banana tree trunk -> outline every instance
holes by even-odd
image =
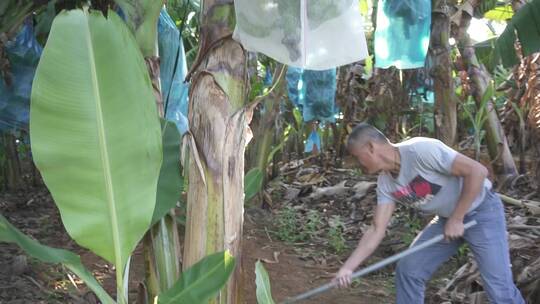
[[[278,142],[274,140],[276,130],[275,121],[279,113],[280,105],[280,100],[284,93],[284,83],[282,75],[285,69],[282,65],[278,65],[273,76],[274,82],[270,89],[271,91],[259,101],[265,111],[259,111],[256,124],[254,123],[255,117],[251,123],[251,129],[253,130],[255,139],[248,151],[249,155],[248,168],[259,167],[264,171],[267,165],[267,160],[273,143]],[[255,102],[259,102],[257,99],[262,97],[258,97]]]
[[[3,163],[1,164],[4,172],[2,172],[5,179],[4,182],[7,189],[13,190],[22,188],[24,184],[22,177],[22,171],[19,156],[16,145],[16,137],[9,133],[2,134],[3,154]]]
[[[332,125],[334,132],[334,137],[335,141],[333,146],[336,152],[336,158],[340,160],[343,156],[345,151],[344,140],[347,135],[347,128],[351,122],[354,115],[354,109],[357,105],[357,100],[365,99],[365,95],[361,97],[356,94],[352,94],[351,83],[355,75],[353,72],[352,65],[349,66],[338,68],[338,85],[336,95],[336,100],[340,103],[339,105],[343,114],[343,118],[338,128],[335,123]]]
[[[189,124],[199,155],[192,149],[189,165],[189,178],[186,232],[184,252],[183,269],[188,268],[206,255],[222,250],[228,250],[237,260],[241,261],[241,248],[244,194],[244,154],[250,131],[248,125],[251,115],[251,107],[245,109],[247,75],[246,54],[241,45],[233,40],[231,36],[235,22],[233,0],[207,0],[202,3],[200,41],[200,46],[197,58],[188,77],[193,74],[189,102]],[[238,264],[227,286],[211,303],[241,303],[240,296],[241,262]],[[197,159],[201,159],[201,166],[197,166]]]
[[[380,113],[389,113],[385,122],[385,131],[392,136],[399,136],[400,119],[402,116],[402,111],[408,108],[410,103],[410,97],[404,85],[407,81],[411,72],[404,70],[398,70],[393,67],[390,68],[386,69],[376,68],[374,74],[375,92],[372,92],[376,102],[377,106],[375,111],[376,115]]]
[[[296,156],[297,157],[301,158],[304,150],[303,141],[303,120],[298,121],[300,122],[294,124],[293,129],[285,141],[284,146],[281,152],[281,159],[283,163],[287,163]],[[285,108],[285,112],[289,112],[293,117],[294,115],[295,107],[290,100],[286,99],[284,106]],[[274,168],[279,169],[275,165]],[[294,117],[291,119],[296,120]],[[274,175],[274,169],[273,170]]]
[[[273,124],[275,123],[275,119],[279,113],[279,100],[268,100],[264,103],[265,105],[265,115],[263,115],[261,124],[259,124],[258,136],[256,137],[259,141],[256,147],[257,154],[256,165],[258,167],[265,172],[267,163],[267,159],[269,155],[273,140],[275,130]]]
[[[279,78],[283,71],[284,67],[280,65],[274,74],[274,79],[276,79],[274,90],[267,96],[263,102],[265,109],[265,111],[261,119],[261,122],[258,127],[257,137],[260,141],[256,148],[257,152],[257,161],[256,166],[260,168],[264,171],[268,163],[268,159],[274,139],[276,131],[276,119],[279,114],[281,97],[283,96],[285,86],[283,81],[284,77]],[[266,173],[265,175],[264,174],[266,180]]]
[[[449,50],[450,24],[450,18],[447,12],[447,1],[435,0],[433,4],[431,37],[429,51],[433,63],[433,67],[430,73],[434,80],[434,91],[435,95],[434,114],[434,121],[436,137],[449,146],[453,146],[456,140],[457,118],[457,105],[454,93],[454,84],[452,76],[452,69]]]
[[[517,167],[510,151],[505,134],[500,121],[494,104],[490,100],[487,104],[487,119],[483,127],[486,132],[486,138],[489,155],[491,159],[494,172],[501,185],[504,187],[505,183],[518,175]],[[482,98],[488,87],[492,79],[486,69],[477,59],[474,48],[472,46],[472,42],[467,32],[472,16],[463,11],[460,22],[458,37],[458,45],[466,69],[474,87],[473,96],[478,107],[480,106]],[[478,3],[470,3],[474,6]]]

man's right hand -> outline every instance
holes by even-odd
[[[334,277],[333,282],[337,284],[339,288],[345,288],[349,287],[352,281],[352,270],[349,269],[345,267],[342,267],[336,274],[335,279]]]

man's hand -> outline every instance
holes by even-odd
[[[336,284],[341,288],[344,288],[350,285],[352,280],[352,273],[367,257],[373,253],[384,237],[386,228],[390,220],[395,207],[395,203],[389,203],[377,205],[373,219],[373,223],[363,235],[356,248],[351,255],[336,274],[332,282]]]
[[[463,220],[450,217],[447,221],[445,225],[444,233],[446,241],[455,240],[463,236],[464,232],[464,227]]]
[[[335,277],[332,282],[337,284],[339,288],[344,288],[348,287],[351,284],[353,271],[345,267],[341,267],[341,269],[337,272]]]

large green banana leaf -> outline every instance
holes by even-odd
[[[235,266],[235,258],[230,255],[227,251],[223,251],[207,256],[182,273],[180,278],[170,289],[158,296],[158,304],[171,304],[182,303],[199,304],[208,303],[209,299],[216,295],[219,291],[226,283]]]
[[[503,22],[507,20],[511,19],[514,14],[513,10],[511,5],[500,5],[502,6],[497,6],[494,8],[484,13],[484,18],[500,22]]]
[[[271,291],[270,280],[267,272],[263,265],[260,261],[257,261],[255,266],[256,280],[256,295],[258,304],[275,304],[272,295]]]
[[[0,214],[0,241],[14,243],[21,247],[26,253],[35,258],[47,263],[62,264],[68,268],[85,282],[91,290],[95,293],[102,303],[108,304],[115,303],[113,300],[91,274],[82,264],[79,256],[69,251],[60,249],[52,248],[41,244],[25,235],[13,226]]]
[[[250,170],[245,176],[244,183],[244,187],[245,201],[248,201],[253,197],[261,190],[263,181],[263,173],[261,169],[257,167],[255,167]]]
[[[160,126],[150,81],[143,58],[131,33],[124,23],[113,11],[109,11],[107,20],[100,12],[73,10],[60,13],[55,19],[33,83],[30,122],[31,146],[35,162],[60,211],[63,222],[69,234],[78,244],[91,250],[116,266],[122,273],[128,257],[149,227],[156,200],[156,189],[162,154]]]
[[[180,143],[181,137],[178,130],[173,122],[161,119],[162,133],[163,157],[163,162],[161,166],[158,185],[156,204],[152,219],[152,225],[162,218],[170,209],[175,207],[176,203],[179,199],[183,188],[184,182],[180,167]]]
[[[533,0],[526,4],[514,15],[504,31],[497,40],[496,46],[505,67],[510,67],[518,63],[519,63],[514,45],[516,38],[516,32],[521,44],[523,55],[527,56],[540,50],[540,0]]]

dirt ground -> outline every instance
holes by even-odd
[[[244,269],[245,292],[243,303],[256,303],[254,265],[257,260],[262,259],[274,262],[274,252],[279,252],[277,263],[264,263],[271,279],[273,294],[277,301],[327,282],[335,271],[333,267],[321,267],[311,266],[296,255],[293,250],[294,246],[271,238],[264,231],[269,223],[270,212],[257,208],[251,208],[246,213],[246,224],[244,229],[243,254],[242,264]],[[23,251],[13,244],[0,243],[0,303],[5,304],[42,303],[79,303],[85,299],[92,303],[92,297],[85,294],[86,288],[77,281],[78,291],[66,275],[66,271],[60,266],[44,264],[31,258],[25,258]],[[29,191],[2,194],[0,198],[1,213],[19,229],[43,243],[53,247],[71,250],[81,255],[83,262],[103,284],[110,293],[114,293],[114,270],[108,263],[77,245],[67,234],[61,222],[60,216],[46,188],[34,188]],[[332,291],[305,303],[390,303],[392,299],[392,286],[384,276],[376,276],[362,282],[350,290]],[[137,283],[142,277],[143,270],[141,249],[138,247],[133,258],[131,295],[134,296]],[[15,266],[17,260],[25,260],[21,265]]]
[[[257,260],[262,260],[269,273],[274,297],[277,302],[323,284],[330,280],[349,251],[342,254],[342,259],[329,260],[327,265],[319,265],[312,259],[307,258],[298,253],[305,244],[299,246],[280,241],[267,232],[272,229],[274,217],[271,212],[257,207],[246,208],[246,218],[244,230],[242,265],[243,265],[245,286],[243,303],[249,304],[256,303],[254,266]],[[23,251],[13,244],[0,243],[0,304],[42,303],[96,303],[94,298],[77,278],[68,276],[68,272],[60,266],[44,264],[31,258],[27,258]],[[67,234],[61,222],[60,215],[47,190],[43,187],[12,193],[1,193],[0,198],[0,211],[16,227],[46,245],[71,250],[81,255],[82,261],[102,283],[107,291],[114,295],[114,269],[108,263],[86,250],[78,246]],[[305,302],[310,303],[393,303],[393,285],[392,268],[379,272],[357,282],[352,288],[345,290],[334,290]],[[142,251],[140,245],[135,252],[132,262],[130,297],[135,298],[137,285],[143,277]],[[387,254],[383,248],[381,254]]]
[[[254,292],[256,288],[254,267],[257,260],[267,261],[264,265],[269,274],[274,299],[278,302],[282,301],[289,297],[299,294],[328,282],[337,270],[336,266],[315,266],[312,262],[301,259],[294,251],[294,246],[277,240],[266,233],[264,226],[270,227],[269,212],[253,209],[247,211],[247,220],[244,230],[243,257],[242,261],[245,277],[246,286],[244,304],[250,304],[257,303]],[[379,303],[393,303],[393,279],[386,273],[381,273],[362,280],[353,287],[345,290],[334,290],[308,300],[302,303],[354,303],[358,304]]]

